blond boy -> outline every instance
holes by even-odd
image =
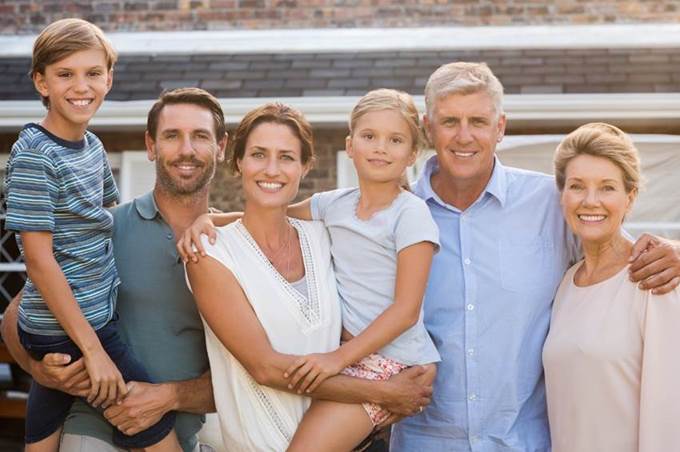
[[[116,53],[99,28],[81,19],[65,19],[53,23],[44,29],[34,44],[31,76],[48,112],[40,124],[27,123],[12,149],[7,168],[7,210],[6,229],[17,231],[17,241],[25,259],[28,276],[18,313],[19,334],[23,347],[36,359],[55,352],[70,354],[74,361],[82,355],[91,383],[87,401],[93,405],[105,407],[123,398],[127,391],[125,380],[149,381],[148,375],[119,337],[116,322],[115,303],[119,281],[114,262],[111,240],[112,216],[104,207],[116,204],[118,193],[102,144],[97,137],[85,129],[111,87]],[[34,383],[29,394],[26,427],[27,451],[57,451],[62,426],[73,400],[72,396]],[[164,450],[179,450],[173,427],[175,414],[169,413],[153,426],[137,435],[126,436],[116,431],[113,442],[128,449],[155,446]]]

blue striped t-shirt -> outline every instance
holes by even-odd
[[[5,228],[16,232],[47,231],[52,233],[54,256],[68,282],[84,316],[95,330],[104,326],[111,318],[115,309],[116,289],[119,283],[114,261],[111,238],[113,221],[111,213],[103,207],[118,201],[118,191],[102,143],[93,133],[87,132],[82,140],[74,142],[61,139],[37,124],[27,124],[21,132],[11,151],[6,170],[6,189],[7,211]],[[38,289],[28,277],[19,309],[19,325],[27,333],[42,335],[65,335],[64,331],[43,300]],[[23,245],[19,234],[16,235],[19,248],[23,252]]]

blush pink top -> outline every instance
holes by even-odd
[[[568,270],[558,290],[553,307],[550,329],[543,352],[549,418],[553,452],[651,452],[680,451],[680,293],[677,289],[669,294],[658,296],[638,289],[628,278],[627,267],[607,280],[585,287],[577,287],[572,280],[582,261]]]

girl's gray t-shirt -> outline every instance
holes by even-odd
[[[433,243],[439,249],[439,236],[438,229],[425,202],[410,192],[404,191],[397,196],[390,206],[376,213],[367,220],[358,219],[356,212],[360,192],[358,188],[350,188],[318,193],[311,198],[311,211],[313,219],[323,221],[330,233],[331,249],[342,308],[343,327],[356,337],[376,318],[394,302],[398,252],[407,247],[425,241]],[[407,365],[423,364],[440,361],[440,357],[423,324],[422,309],[417,323],[379,351],[381,355]]]

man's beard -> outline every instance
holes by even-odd
[[[189,158],[179,159],[172,162],[168,162],[157,154],[155,159],[157,178],[160,186],[171,195],[176,196],[189,196],[197,193],[205,189],[214,175],[215,169],[215,163],[212,159],[207,162],[202,162],[193,158]],[[176,165],[174,164],[189,163],[196,165],[199,171],[203,170],[198,177],[186,180],[177,177],[173,177],[167,169],[166,165]]]

